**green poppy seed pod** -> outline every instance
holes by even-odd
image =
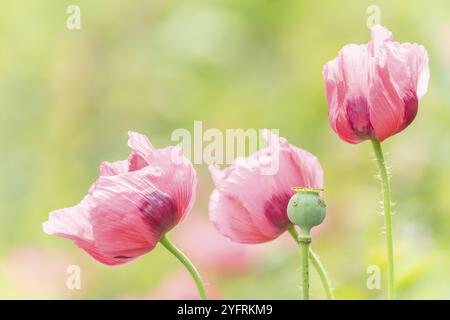
[[[292,223],[300,227],[301,231],[300,236],[310,238],[310,230],[314,227],[322,223],[326,215],[326,205],[324,201],[320,196],[321,189],[293,188],[292,189],[297,192],[291,198],[289,202],[287,211],[289,219]]]

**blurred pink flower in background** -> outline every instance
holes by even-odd
[[[178,230],[177,237],[179,243],[184,252],[195,261],[200,270],[208,274],[215,273],[221,274],[226,273],[242,273],[250,270],[255,266],[259,251],[250,246],[235,243],[222,236],[207,219],[195,218],[191,215],[190,219],[183,227]]]
[[[186,272],[174,272],[176,273],[169,274],[157,287],[153,289],[151,293],[146,295],[136,295],[130,294],[122,297],[119,299],[128,300],[199,300],[199,296],[195,284]],[[217,290],[212,284],[206,283],[205,288],[207,293],[208,299],[220,299],[220,295]]]
[[[190,161],[184,157],[180,147],[169,147],[156,150],[145,136],[134,132],[129,132],[128,144],[133,151],[127,160],[111,163],[105,162],[101,164],[99,177],[80,204],[70,208],[57,210],[51,213],[48,221],[44,223],[43,228],[46,233],[71,239],[95,259],[107,265],[117,265],[131,261],[153,249],[163,235],[174,227],[185,216],[192,206],[195,198],[197,180],[196,173]]]
[[[78,261],[65,252],[53,249],[44,249],[28,246],[30,247],[22,247],[14,248],[4,261],[6,279],[12,288],[12,292],[17,291],[21,297],[30,298],[65,298],[76,295],[80,290],[71,290],[67,287],[67,280],[69,276],[67,272],[69,266],[78,265]],[[85,290],[85,284],[90,282],[86,280],[89,276],[85,269],[80,266],[81,274],[83,280],[81,290]]]
[[[183,272],[179,273],[175,273],[168,276],[153,292],[150,296],[151,299],[158,300],[198,300],[199,298],[198,292],[194,283],[187,273]],[[205,288],[207,292],[208,299],[219,299],[220,297],[217,291],[214,286],[209,283],[205,283]]]
[[[334,131],[338,134],[340,138],[350,143],[358,143],[368,139],[382,141],[407,127],[414,119],[417,113],[419,101],[427,90],[429,78],[428,57],[427,51],[423,46],[416,44],[394,42],[391,31],[379,25],[372,28],[372,36],[368,44],[362,45],[349,44],[343,47],[336,58],[325,65],[323,71],[323,77],[325,81],[327,98],[329,109],[329,121]]]
[[[245,158],[239,158],[229,167],[222,171],[216,166],[211,166],[210,171],[216,187],[211,196],[209,206],[210,218],[219,231],[225,236],[236,242],[245,243],[261,243],[275,239],[292,225],[289,221],[286,213],[288,201],[294,193],[292,187],[323,188],[323,172],[318,159],[308,152],[289,144],[287,140],[274,135],[269,130],[264,130],[264,136],[269,146]],[[262,174],[261,167],[268,162],[272,163],[278,161],[278,170],[270,175]]]

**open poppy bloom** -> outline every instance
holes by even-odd
[[[225,236],[236,242],[245,243],[260,243],[273,240],[292,226],[287,215],[287,207],[289,200],[294,193],[291,187],[296,186],[308,188],[323,188],[323,171],[317,158],[308,152],[289,144],[287,140],[279,137],[265,129],[264,136],[268,144],[267,148],[262,149],[246,158],[239,158],[229,167],[222,171],[216,166],[210,166],[210,171],[216,187],[211,196],[209,206],[210,218],[218,230]],[[278,170],[272,174],[268,175],[262,173],[264,167],[273,162],[278,163]]]
[[[371,29],[372,36],[368,44],[360,45],[350,44],[343,47],[336,58],[325,65],[323,71],[323,77],[325,81],[327,98],[329,109],[329,121],[334,131],[338,134],[340,138],[350,143],[358,143],[368,139],[382,141],[407,127],[414,119],[417,113],[419,101],[426,92],[429,79],[428,57],[426,49],[422,46],[417,44],[394,42],[391,31],[378,25]]]
[[[57,210],[51,213],[48,221],[43,224],[43,228],[46,233],[71,239],[95,259],[107,265],[117,265],[131,261],[153,249],[164,234],[177,225],[190,209],[194,202],[197,182],[196,173],[190,161],[184,157],[179,147],[169,147],[161,149],[154,148],[146,136],[130,131],[128,144],[132,150],[128,160],[102,163],[100,167],[100,175],[81,202],[74,207]]]

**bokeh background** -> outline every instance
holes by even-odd
[[[390,28],[399,42],[419,42],[428,49],[431,73],[429,91],[421,103],[418,116],[408,129],[383,143],[392,172],[393,198],[396,202],[394,219],[398,297],[402,299],[450,299],[450,165],[450,4],[449,0],[415,1],[393,1],[201,0],[165,1],[85,0],[64,1],[44,0],[2,0],[0,6],[0,298],[195,298],[191,281],[180,264],[160,247],[127,266],[107,267],[94,261],[70,241],[44,234],[41,225],[50,211],[78,203],[97,176],[100,161],[124,159],[128,156],[127,130],[145,133],[157,147],[172,144],[169,137],[176,127],[192,130],[194,120],[202,120],[204,128],[277,128],[291,143],[317,154],[325,171],[326,199],[329,211],[326,224],[315,237],[313,245],[329,272],[337,299],[379,299],[385,297],[384,280],[382,290],[367,290],[367,266],[378,265],[384,270],[383,218],[379,214],[380,189],[370,144],[349,145],[339,140],[329,127],[321,70],[324,63],[333,58],[345,43],[366,43],[369,38],[366,9],[370,5],[380,6],[382,24]],[[197,165],[199,188],[195,207],[186,220],[170,233],[170,238],[198,264],[212,297],[228,299],[261,298],[265,299],[300,298],[300,257],[293,240],[285,236],[271,243],[248,246],[230,244],[213,229],[207,218],[208,199],[213,187],[206,165]],[[71,265],[81,266],[82,277],[81,290],[68,290],[66,268]],[[81,7],[81,30],[66,29],[67,8],[71,3]],[[312,271],[312,298],[324,298],[318,279]]]

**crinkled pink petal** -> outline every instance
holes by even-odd
[[[351,44],[345,46],[339,53],[337,60],[339,70],[340,70],[342,79],[345,83],[346,90],[345,95],[345,100],[350,100],[358,97],[362,95],[366,95],[369,89],[370,84],[372,80],[372,76],[370,66],[370,58],[367,46],[365,45],[357,45]]]
[[[120,160],[122,161],[110,162],[104,161],[100,166],[100,175],[103,176],[109,176],[123,174],[128,172],[128,170],[129,164],[127,160]]]
[[[393,35],[391,31],[390,31],[386,28],[380,25],[376,25],[371,28],[371,39],[368,44],[369,49],[373,55],[386,43],[384,42],[389,42],[394,41]]]
[[[161,171],[161,179],[158,179],[158,186],[173,197],[178,205],[183,205],[179,207],[179,211],[189,211],[193,204],[193,200],[195,196],[197,181],[196,173],[191,163],[183,154],[182,149],[178,146],[159,149],[154,148],[145,136],[134,132],[129,132],[129,145],[133,151],[129,159],[130,163],[130,171],[137,170],[148,165],[157,168]],[[171,177],[168,179],[165,177]]]
[[[417,113],[419,99],[423,96],[427,89],[429,76],[428,61],[427,53],[424,47],[416,44],[390,42],[386,42],[380,47],[379,52],[375,59],[376,62],[375,67],[376,77],[370,93],[369,103],[371,107],[371,122],[374,128],[377,140],[382,141],[393,134],[402,130],[410,124],[414,119]]]
[[[250,217],[250,213],[244,208],[240,202],[225,194],[221,194],[218,190],[214,190],[210,198],[209,207],[209,215],[211,220],[217,229],[226,237],[236,242],[243,243],[260,243],[272,240],[272,238],[268,237],[260,232],[256,227]]]
[[[138,170],[150,164],[145,160],[147,156],[156,150],[150,142],[147,137],[139,133],[130,131],[128,133],[129,137],[128,144],[132,151],[132,152],[128,160],[129,164],[129,171],[133,171]]]
[[[59,235],[67,237],[84,239],[93,240],[92,226],[90,222],[90,206],[86,198],[81,201],[81,203],[73,207],[56,210],[50,213],[48,221],[44,222],[43,229],[45,233],[53,235]]]
[[[373,137],[380,141],[382,141],[393,133],[399,131],[403,121],[403,117],[405,110],[403,99],[398,94],[389,78],[389,72],[386,68],[382,69],[378,66],[376,70],[377,76],[372,87],[373,89],[369,95],[370,114],[369,118],[374,132]]]
[[[130,261],[154,248],[161,235],[171,229],[180,220],[180,215],[176,210],[175,203],[171,206],[153,206],[151,195],[157,193],[170,200],[170,196],[166,195],[153,184],[154,172],[150,167],[141,170],[123,175],[100,177],[91,189],[91,191],[79,205],[71,208],[59,210],[51,214],[49,221],[44,224],[44,231],[50,234],[55,234],[72,239],[95,258],[106,264],[117,264]],[[148,222],[148,215],[159,218]]]
[[[362,123],[362,128],[357,127],[361,126],[360,118],[369,122],[369,114],[367,110],[366,114],[359,112],[353,113],[349,111],[349,105],[366,95],[371,82],[371,73],[369,69],[369,54],[366,46],[362,45],[346,45],[339,53],[338,57],[328,63],[324,66],[323,75],[325,80],[327,99],[329,107],[329,121],[334,131],[343,139],[348,142],[353,143],[361,142],[364,139],[360,137],[354,132],[365,130],[366,123]]]
[[[137,132],[129,131],[128,134],[129,138],[128,142],[128,146],[132,149],[133,152],[139,154],[143,157],[151,153],[155,150],[156,150],[146,136]]]
[[[179,212],[188,212],[193,206],[196,193],[197,180],[197,176],[192,164],[183,154],[182,149],[178,146],[161,149],[158,149],[153,153],[145,158],[151,166],[158,168],[161,172],[161,178],[156,181],[160,189],[165,191],[174,199],[177,204]],[[167,161],[167,159],[172,159],[172,161]]]

